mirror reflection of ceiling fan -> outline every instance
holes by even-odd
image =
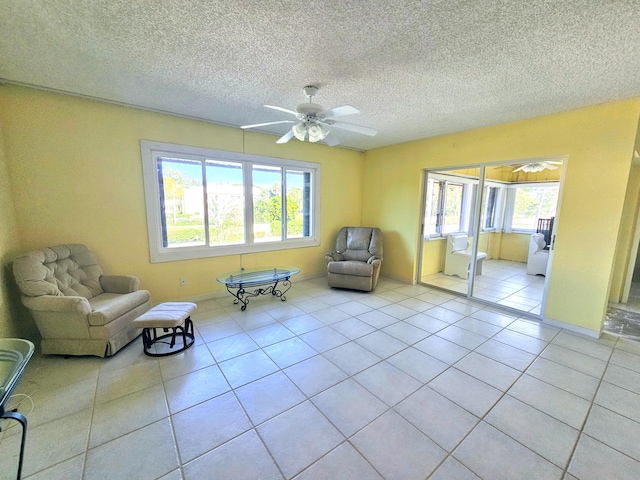
[[[562,162],[552,161],[543,161],[539,162],[534,162],[523,165],[512,171],[515,172],[523,171],[529,173],[533,173],[540,172],[546,169],[553,170],[559,168],[555,165],[562,165]]]
[[[280,144],[287,142],[294,137],[301,141],[318,142],[323,140],[331,147],[339,144],[338,140],[328,127],[332,127],[370,136],[374,136],[378,133],[376,129],[333,120],[337,118],[360,113],[355,107],[348,105],[325,110],[321,105],[311,102],[318,90],[318,86],[304,86],[303,90],[310,102],[297,105],[296,111],[273,105],[264,105],[265,107],[284,112],[295,116],[298,120],[285,120],[240,126],[243,129],[256,128],[271,125],[293,123],[293,127],[276,142]]]

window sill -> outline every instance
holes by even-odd
[[[214,257],[235,255],[302,248],[316,247],[320,245],[320,240],[313,238],[308,239],[299,239],[282,242],[262,243],[250,245],[236,245],[220,247],[178,247],[170,249],[162,249],[151,253],[150,258],[151,263],[157,263]]]

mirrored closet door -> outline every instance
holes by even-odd
[[[500,164],[458,167],[425,171],[422,205],[424,213],[420,246],[419,282],[428,285],[454,292],[508,309],[536,316],[543,315],[546,283],[552,255],[553,234],[558,223],[557,214],[563,158],[517,161]]]

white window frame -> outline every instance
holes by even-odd
[[[481,232],[491,232],[500,231],[502,228],[504,220],[505,200],[507,187],[504,183],[487,180],[484,182],[485,194],[487,188],[497,188],[496,197],[493,210],[494,216],[494,221],[493,226],[488,228],[481,224]],[[485,219],[486,211],[486,195],[483,193],[482,214],[482,218]]]
[[[150,261],[153,263],[261,252],[320,246],[320,188],[321,166],[317,163],[248,154],[142,140],[141,151],[150,255]],[[242,163],[244,171],[245,211],[245,240],[243,244],[216,246],[194,246],[164,247],[162,237],[162,208],[160,202],[160,187],[157,176],[157,157],[180,158],[202,160],[202,159],[228,161]],[[253,203],[251,167],[257,165],[296,169],[311,173],[311,196],[310,200],[311,226],[311,235],[307,237],[293,238],[270,242],[253,242]],[[283,179],[283,198],[286,194],[286,179]]]
[[[444,238],[451,234],[460,233],[467,233],[471,231],[471,225],[472,215],[471,208],[478,182],[478,179],[472,179],[456,175],[452,175],[435,173],[428,173],[427,196],[427,200],[424,223],[425,223],[425,240],[431,239]],[[429,203],[432,195],[433,182],[443,182],[440,192],[440,197],[444,196],[444,202],[446,202],[446,184],[458,184],[463,185],[462,202],[458,228],[459,230],[445,233],[441,232],[431,232],[427,233],[428,219],[432,216],[434,206]],[[436,206],[436,211],[440,207]]]
[[[515,204],[516,190],[519,188],[542,188],[540,187],[548,188],[554,186],[558,189],[558,194],[559,196],[560,181],[554,181],[550,182],[513,183],[507,186],[506,195],[504,221],[504,227],[503,231],[506,233],[536,233],[536,228],[531,229],[515,228],[512,227],[513,216],[515,212]]]

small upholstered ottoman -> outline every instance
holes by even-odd
[[[187,302],[166,302],[152,308],[132,322],[136,328],[143,328],[142,337],[144,352],[147,355],[156,357],[172,355],[185,350],[194,344],[194,337],[193,324],[190,318],[191,313],[197,308],[196,304]],[[174,349],[177,338],[182,339],[182,347]],[[162,328],[165,333],[158,337],[156,329]],[[169,345],[169,348],[160,349],[158,344]],[[154,344],[156,347],[152,351]]]

